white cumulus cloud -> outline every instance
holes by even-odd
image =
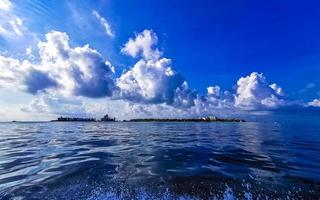
[[[121,97],[127,99],[134,101],[143,102],[148,102],[157,103],[166,102],[172,104],[174,100],[175,96],[176,89],[182,86],[184,82],[183,77],[172,69],[170,59],[163,58],[158,60],[141,60],[136,63],[133,68],[121,75],[117,80],[117,85],[120,89]]]
[[[240,78],[237,82],[237,93],[235,97],[235,106],[238,107],[247,109],[270,108],[275,108],[283,104],[283,100],[280,99],[279,96],[282,92],[282,89],[278,86],[276,84],[268,85],[265,76],[261,73],[253,72],[248,76]]]
[[[0,76],[0,83],[13,86],[17,85],[30,93],[35,94],[39,92],[54,88],[66,96],[73,96],[98,97],[111,96],[114,89],[114,70],[110,63],[104,60],[98,51],[91,49],[88,45],[73,48],[69,46],[69,36],[65,33],[56,31],[52,31],[46,34],[46,41],[40,42],[38,44],[40,59],[40,63],[33,63],[28,60],[21,60],[0,56],[0,71],[2,72]]]
[[[158,38],[156,34],[151,30],[144,30],[144,31],[138,34],[137,34],[135,38],[130,38],[129,40],[124,46],[121,50],[121,52],[127,55],[134,57],[140,56],[145,59],[159,59],[162,54],[162,52],[156,48],[156,46],[158,42]]]
[[[83,115],[90,113],[100,113],[106,110],[123,117],[136,115],[141,116],[177,116],[181,117],[185,116],[224,115],[232,115],[243,111],[276,108],[286,104],[283,98],[284,93],[281,87],[275,83],[269,84],[263,74],[254,72],[247,76],[240,78],[237,82],[236,92],[222,90],[219,86],[209,86],[206,93],[202,94],[190,88],[184,77],[173,68],[171,59],[163,57],[157,46],[158,36],[149,29],[144,31],[129,39],[120,52],[131,56],[140,58],[133,66],[116,78],[113,66],[96,50],[87,45],[76,47],[70,46],[68,33],[53,31],[47,33],[44,41],[40,41],[37,46],[28,47],[25,51],[26,60],[0,55],[0,87],[15,88],[36,95],[34,100],[27,106],[22,109],[27,112],[49,113],[67,115]],[[311,106],[319,106],[320,100],[315,100],[307,105]],[[83,97],[88,97],[95,100],[89,104],[84,103],[92,100]],[[111,97],[107,99],[96,99],[99,97]],[[122,114],[116,113],[122,109]],[[40,58],[33,58],[36,54]],[[130,111],[136,114],[129,115]],[[103,104],[102,100],[108,102]],[[37,54],[32,53],[38,50]]]
[[[104,60],[99,52],[91,48],[87,45],[73,48],[68,45],[69,38],[67,34],[62,32],[52,31],[46,35],[46,42],[40,42],[38,46],[41,59],[41,64],[46,72],[54,77],[62,88],[63,92],[67,92],[71,95],[91,97],[96,97],[111,96],[113,89],[113,68],[110,63]]]
[[[37,93],[37,91],[44,90],[48,88],[55,87],[58,85],[50,76],[50,75],[40,70],[39,67],[33,64],[27,60],[20,61],[20,60],[9,57],[0,56],[0,87],[8,87],[15,88],[26,91],[33,94]]]
[[[0,10],[9,11],[11,10],[13,6],[10,0],[0,0]]]
[[[130,38],[121,51],[122,52],[131,56],[135,57],[141,54],[142,59],[139,60],[133,67],[118,78],[116,83],[120,91],[120,98],[122,98],[137,102],[154,103],[165,103],[169,105],[182,106],[182,107],[195,105],[193,101],[196,95],[194,91],[190,90],[187,83],[181,74],[177,73],[172,67],[171,59],[160,57],[161,53],[156,46],[158,40],[157,35],[150,30],[145,30],[141,33],[137,34],[135,38]]]
[[[207,92],[208,96],[210,96],[219,97],[220,95],[220,87],[218,86],[211,86],[207,88]]]

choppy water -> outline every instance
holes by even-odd
[[[276,199],[320,199],[320,124],[316,121],[284,121],[270,120],[266,122],[226,123],[74,123],[0,123],[0,199],[144,199]]]

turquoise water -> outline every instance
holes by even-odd
[[[320,199],[320,121],[317,113],[290,115],[280,113],[255,122],[235,123],[171,123],[125,122],[103,123],[95,122],[79,123],[48,122],[44,123],[0,123],[0,199],[147,199],[292,199]]]

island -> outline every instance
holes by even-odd
[[[113,122],[117,120],[114,118],[110,118],[107,113],[104,117],[99,120],[98,120],[94,118],[88,118],[72,117],[62,117],[62,116],[57,118],[56,120],[52,120],[52,122],[100,122],[98,121],[105,122]]]
[[[133,119],[129,120],[129,122],[245,122],[245,120],[236,118],[225,119],[216,117],[215,116],[211,117],[211,116],[209,117],[191,118],[151,118]]]
[[[237,118],[219,118],[215,116],[209,116],[209,117],[189,118],[141,118],[126,120],[121,121],[123,122],[245,122],[245,120]],[[52,122],[120,122],[115,120],[117,119],[115,118],[111,118],[107,113],[105,116],[100,119],[90,118],[69,117],[59,117],[55,120],[52,120]]]
[[[94,118],[88,118],[72,117],[61,117],[63,116],[59,117],[55,120],[52,120],[52,122],[74,122],[78,121],[83,122],[94,122],[97,120]]]

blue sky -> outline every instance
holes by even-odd
[[[0,103],[13,114],[2,119],[12,119],[18,115],[28,119],[38,114],[40,118],[48,118],[61,113],[52,108],[45,110],[24,109],[39,99],[51,98],[78,101],[77,105],[87,107],[78,114],[88,113],[87,104],[98,105],[108,110],[116,102],[130,106],[129,112],[137,107],[146,115],[154,112],[154,106],[165,106],[169,110],[174,108],[189,113],[186,109],[197,107],[201,103],[206,111],[197,111],[197,115],[206,114],[218,110],[262,110],[290,105],[311,106],[320,106],[320,83],[319,79],[320,69],[319,63],[320,53],[320,17],[318,1],[213,1],[191,1],[187,3],[179,1],[105,1],[37,1],[33,0],[21,1],[0,0],[1,15],[0,28],[0,52],[4,59],[28,60],[34,65],[31,71],[19,71],[20,80],[13,81],[3,76],[0,88]],[[110,63],[108,70],[90,75],[96,75],[89,84],[103,84],[92,88],[85,85],[79,89],[65,92],[68,87],[60,82],[63,78],[50,71],[49,66],[41,67],[39,63],[43,63],[40,56],[38,43],[48,41],[45,35],[53,31],[67,34],[70,48],[82,47],[87,44],[101,54],[101,59]],[[135,41],[138,36],[151,37],[150,47],[136,45],[137,55],[123,51],[130,38]],[[231,105],[206,106],[212,100],[208,89],[209,87],[219,86],[219,101],[227,101]],[[127,72],[134,74],[122,78],[135,79],[139,86],[130,89],[122,84],[128,80],[116,81]],[[151,71],[163,58],[170,59],[170,63],[165,62],[162,70]],[[161,55],[152,58],[141,54],[146,48],[152,52],[158,51]],[[109,80],[102,80],[100,74],[110,72],[113,77]],[[271,83],[276,83],[277,87],[281,87],[281,94],[274,89],[269,91]],[[160,75],[170,68],[178,75]],[[90,90],[92,94],[102,94],[98,98],[88,95],[84,90]],[[32,73],[32,80],[29,75],[35,68],[42,73]],[[241,77],[246,78],[241,85],[237,84]],[[153,91],[140,84],[150,84]],[[177,94],[177,89],[183,92],[183,98]],[[3,62],[0,71],[8,68]],[[26,83],[32,83],[33,93]],[[26,56],[26,48],[33,49]],[[12,90],[12,85],[23,85]],[[109,35],[106,30],[105,24],[109,25]],[[135,66],[141,74],[134,73]],[[82,84],[83,80],[79,83],[75,77],[76,85]],[[177,104],[182,98],[185,104]],[[187,89],[182,85],[187,82]],[[80,64],[79,69],[85,69]],[[106,91],[101,93],[101,87]]]

